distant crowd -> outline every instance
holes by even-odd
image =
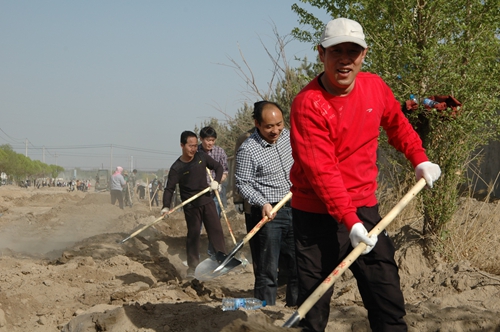
[[[76,190],[85,191],[89,190],[91,186],[91,180],[83,180],[75,179],[68,181],[57,179],[39,179],[35,180],[27,179],[18,183],[19,186],[25,188],[33,187],[39,189],[45,187],[68,187],[68,191],[72,191]]]

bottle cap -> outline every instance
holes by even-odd
[[[265,307],[267,303],[266,300],[263,300],[262,302],[262,306]]]

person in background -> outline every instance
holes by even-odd
[[[185,131],[181,133],[180,142],[182,154],[171,166],[164,189],[163,200],[162,215],[167,214],[170,208],[171,199],[178,183],[182,202],[198,194],[207,188],[207,175],[206,168],[215,171],[215,176],[209,187],[211,191],[218,190],[220,181],[223,174],[223,169],[222,165],[206,154],[197,151],[198,139],[196,134],[191,131]],[[187,229],[187,236],[186,245],[188,269],[187,272],[187,277],[194,277],[195,268],[199,263],[200,230],[202,223],[205,227],[208,235],[209,240],[213,245],[215,251],[226,254],[225,241],[221,225],[214,202],[209,191],[194,200],[183,207]]]
[[[137,169],[133,169],[133,170],[129,176],[129,182],[128,180],[129,185],[129,189],[131,198],[131,202],[133,202],[135,196],[137,181]]]
[[[124,208],[123,196],[123,189],[126,185],[126,180],[125,182],[124,178],[121,173],[123,172],[123,168],[119,166],[117,166],[115,171],[111,177],[110,185],[111,203],[112,205],[116,205],[115,204],[118,199],[119,206],[121,210],[122,209]]]
[[[134,189],[136,187],[137,175],[137,169],[133,169],[133,170],[129,177],[130,184],[132,189]]]
[[[440,167],[428,160],[419,137],[401,111],[401,106],[386,83],[377,75],[360,71],[368,50],[362,26],[358,22],[345,18],[337,18],[327,23],[317,48],[319,57],[324,65],[324,71],[311,81],[294,99],[291,109],[291,140],[294,162],[290,175],[293,196],[292,205],[299,283],[299,306],[360,242],[364,242],[368,247],[350,267],[356,279],[372,331],[407,331],[407,326],[403,318],[405,314],[404,300],[400,285],[398,270],[394,257],[395,247],[386,232],[368,238],[368,232],[381,220],[375,193],[377,186],[377,152],[380,126],[386,131],[390,144],[405,155],[415,168],[417,181],[423,177],[430,188],[440,175]],[[315,304],[299,324],[306,331],[324,331],[327,325],[333,286]]]
[[[146,188],[145,184],[141,181],[140,182],[137,186],[137,190],[136,190],[139,196],[140,201],[145,199]]]
[[[157,178],[155,178],[150,182],[149,186],[151,201],[151,205],[154,205],[159,206],[158,200],[159,182]]]
[[[223,148],[219,146],[215,145],[217,138],[217,133],[214,128],[208,126],[200,129],[200,138],[201,142],[198,146],[198,152],[202,152],[206,153],[211,157],[222,165],[223,169],[223,175],[221,181],[221,183],[226,181],[228,173],[228,168],[227,155]],[[216,205],[219,216],[221,212],[221,208],[217,199],[213,193],[214,201]],[[215,171],[211,171],[212,179],[215,175]],[[221,200],[225,193],[220,192]],[[207,183],[211,182],[207,174]]]
[[[164,184],[163,186],[163,181],[160,179],[158,179],[158,184],[157,197],[160,202],[162,201],[162,196],[161,194],[163,190]]]
[[[236,168],[235,172],[236,186],[241,196],[252,205],[250,221],[246,225],[248,233],[264,218],[271,220],[263,226],[250,240],[250,245],[253,261],[255,281],[254,286],[254,297],[266,301],[268,305],[275,305],[278,286],[278,275],[280,256],[285,263],[287,281],[286,300],[286,306],[295,306],[297,302],[298,290],[291,208],[288,201],[277,213],[270,213],[274,206],[278,203],[289,193],[291,185],[289,177],[289,172],[293,163],[289,132],[284,126],[283,113],[279,105],[273,102],[265,101],[255,102],[253,116],[256,130],[240,146],[236,155]]]
[[[126,171],[127,170],[123,171],[123,176],[126,183],[125,187],[123,189],[124,205],[132,207],[132,198],[131,196],[129,176],[128,172]]]
[[[227,155],[223,148],[215,145],[217,137],[217,133],[213,127],[208,126],[204,127],[200,130],[200,138],[201,142],[198,146],[198,152],[202,152],[207,154],[222,165],[223,169],[223,173],[221,183],[223,183],[226,181],[228,173],[228,168]],[[220,219],[221,215],[221,212],[224,206],[220,207],[219,201],[214,192],[212,195]],[[215,258],[215,253],[212,245],[209,241],[207,252],[210,257]],[[221,185],[220,187],[221,189],[219,195],[221,202],[226,197],[225,186]],[[209,184],[211,180],[207,173],[207,183]],[[215,176],[215,172],[211,171],[212,180]]]

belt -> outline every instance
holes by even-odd
[[[282,206],[285,207],[291,207],[291,200],[289,200]],[[270,203],[273,207],[277,205],[278,204],[280,203],[278,202],[274,203]]]
[[[287,208],[291,207],[291,202],[290,200],[286,202],[283,206],[284,207],[289,207]],[[256,205],[252,205],[252,208],[255,208],[260,210],[261,208],[260,206]],[[273,208],[274,207],[278,204],[280,203],[278,202],[275,203],[268,203],[271,204]]]

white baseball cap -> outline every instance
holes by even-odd
[[[365,37],[362,26],[358,22],[345,18],[338,18],[328,22],[323,32],[320,40],[320,44],[325,48],[342,43],[349,42],[355,43],[363,47],[363,48],[367,48],[367,45],[365,41]]]

